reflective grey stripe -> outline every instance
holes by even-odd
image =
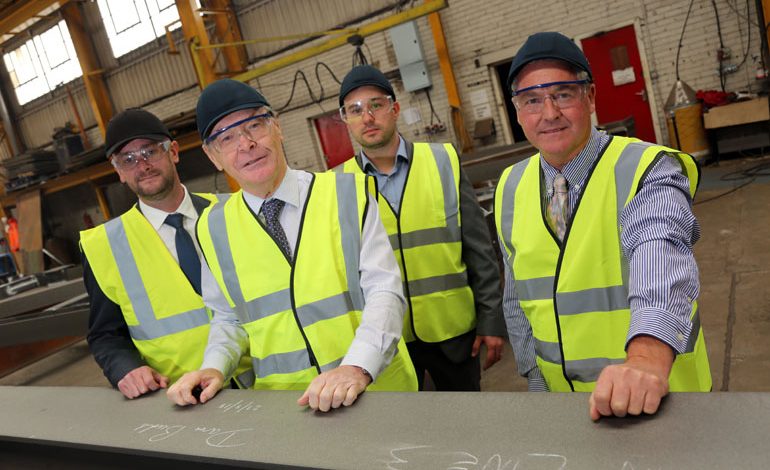
[[[609,365],[623,363],[625,359],[591,358],[592,359],[573,360],[569,360],[565,362],[567,374],[571,380],[575,380],[583,382],[592,382],[596,381],[603,368]],[[535,339],[535,349],[536,353],[543,361],[558,365],[562,365],[562,358],[559,343],[546,342]]]
[[[440,143],[430,143],[429,146],[436,162],[440,177],[443,189],[445,213],[446,219],[450,219],[451,216],[457,214],[459,209],[458,205],[457,182],[455,182],[454,174],[449,155],[444,145]]]
[[[347,298],[357,310],[363,310],[364,304],[363,293],[360,285],[359,272],[360,266],[361,232],[359,227],[358,196],[356,186],[356,179],[354,174],[346,173],[337,173],[336,178],[337,200],[339,224],[341,232],[341,240],[346,272],[348,294]],[[367,190],[364,197],[368,197]]]
[[[701,325],[699,313],[699,309],[696,308],[695,314],[692,319],[692,329],[685,348],[685,353],[689,353],[694,352],[695,346],[700,333]]]
[[[547,362],[555,364],[561,364],[562,360],[560,347],[559,343],[541,341],[541,340],[534,338],[536,354],[542,359]]]
[[[620,218],[625,205],[626,200],[632,189],[633,180],[643,154],[651,144],[639,142],[634,142],[626,145],[618,159],[615,166],[616,203],[617,217],[617,223],[620,224]],[[630,270],[628,261],[623,252],[621,247],[619,257],[621,264],[621,275],[624,283],[628,284],[629,272]]]
[[[122,218],[117,218],[105,223],[105,231],[119,272],[139,325],[128,327],[132,338],[139,340],[148,340],[158,338],[208,324],[209,320],[206,308],[201,308],[179,313],[169,317],[157,319],[148,295],[143,283],[133,254],[130,248]]]
[[[455,230],[451,230],[445,227],[435,227],[401,234],[401,248],[406,249],[434,244],[460,242],[461,238],[460,231]],[[398,244],[398,235],[393,235],[389,237],[391,241],[391,245],[393,245],[393,238],[396,238],[395,243]],[[456,218],[456,215],[452,218]]]
[[[207,308],[201,308],[179,313],[169,317],[158,319],[154,319],[148,322],[141,322],[139,326],[128,326],[131,337],[138,340],[150,340],[185,331],[208,324],[209,320]]]
[[[342,173],[345,171],[344,168],[344,163],[342,163],[331,169],[332,172],[337,173]]]
[[[515,247],[509,242],[512,235],[515,201],[515,193],[523,174],[529,164],[530,158],[514,165],[508,175],[503,188],[501,208],[501,231],[503,241],[511,254],[508,260],[510,268],[515,257]]]
[[[621,285],[602,288],[595,288],[572,292],[558,292],[556,298],[559,316],[593,312],[605,312],[629,308],[628,293],[626,286]]]
[[[289,288],[260,297],[247,302],[244,310],[246,315],[243,321],[248,322],[255,321],[284,311],[291,310],[291,293]]]
[[[256,376],[262,378],[274,374],[288,374],[304,370],[311,367],[309,356],[307,350],[303,349],[284,353],[273,354],[261,359],[252,357],[252,363]]]
[[[341,363],[343,358],[340,358],[336,360],[324,365],[323,364],[320,368],[322,372],[325,372],[333,369],[338,367]]]
[[[247,389],[252,388],[256,377],[253,368],[245,371],[241,374],[236,377],[236,381],[239,383],[242,388]]]
[[[592,358],[594,359],[589,359],[566,361],[566,366],[567,374],[571,380],[576,380],[582,382],[595,382],[598,378],[601,372],[606,366],[614,364],[622,364],[625,359]]]
[[[449,274],[416,280],[410,280],[408,284],[411,297],[430,294],[435,292],[439,292],[468,286],[467,278],[467,274],[464,270],[462,273]]]
[[[398,233],[391,235],[388,236],[391,246],[394,251],[398,250],[401,248]]]
[[[211,208],[208,218],[208,229],[220,268],[225,286],[230,297],[235,305],[235,309],[242,319],[246,320],[249,316],[244,302],[244,298],[236,274],[234,263],[227,233],[227,225],[224,212],[225,208],[225,202],[219,202]]]
[[[555,278],[551,276],[548,277],[537,278],[522,280],[515,280],[514,287],[516,292],[520,300],[525,301],[553,299],[554,283]]]
[[[344,292],[337,295],[298,307],[298,313],[303,329],[317,322],[346,315],[351,311],[356,309],[353,304],[352,298],[348,292]]]
[[[650,145],[645,143],[638,142],[628,143],[622,151],[615,165],[615,175],[617,212],[618,222],[620,219],[620,215],[625,205],[625,202],[632,189],[633,180],[640,161],[643,154]]]

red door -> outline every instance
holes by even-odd
[[[656,141],[648,98],[634,27],[631,25],[581,40],[583,50],[590,63],[597,89],[596,112],[599,124],[622,120],[630,116],[634,116],[635,136],[650,143]]]
[[[352,157],[354,154],[354,150],[348,132],[346,124],[342,121],[337,111],[315,119],[314,122],[328,169],[333,168]]]

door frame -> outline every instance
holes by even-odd
[[[504,101],[507,99],[505,93],[505,84],[501,83],[495,70],[496,66],[504,62],[512,60],[519,48],[509,48],[507,49],[497,50],[484,54],[478,55],[479,67],[486,67],[486,74],[494,97],[497,114],[497,118],[500,124],[498,128],[502,130],[503,138],[503,145],[509,145],[514,144],[513,133],[508,117],[506,106]]]
[[[657,143],[663,143],[662,137],[663,135],[660,126],[660,117],[657,100],[657,95],[656,91],[653,87],[653,83],[650,72],[650,65],[647,58],[647,54],[643,39],[643,34],[639,17],[629,21],[614,24],[593,33],[580,34],[575,36],[578,46],[582,51],[582,40],[591,37],[600,32],[607,32],[629,26],[633,26],[642,67],[642,72],[648,94],[648,101],[650,109],[655,137]],[[596,121],[596,113],[594,113],[592,120]]]

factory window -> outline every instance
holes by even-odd
[[[34,36],[19,47],[4,55],[3,59],[15,91],[18,102],[22,105],[51,91],[61,84],[66,83],[82,75],[82,73],[69,32],[64,21],[60,21],[58,24],[41,34]]]
[[[178,29],[181,25],[178,12],[174,0],[98,0],[98,5],[107,34],[115,57],[119,57],[159,37],[165,36],[165,27],[169,24],[171,30]]]

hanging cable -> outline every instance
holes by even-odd
[[[301,78],[305,84],[312,103],[317,104],[325,112],[318,99],[315,96],[303,71],[298,69],[296,73],[295,73],[289,98],[286,103],[275,111],[282,112],[288,108],[293,99],[296,88],[297,81]]]
[[[341,85],[341,83],[329,66],[323,62],[317,62],[315,66],[315,76],[319,84],[320,90],[320,95],[318,99],[319,103],[325,99],[325,92],[321,78],[320,79],[319,69],[322,65],[329,73],[332,77],[335,82],[339,85]]]
[[[743,58],[739,64],[737,65],[736,70],[740,68],[746,61],[748,57],[750,51],[751,41],[751,32],[752,26],[749,14],[749,0],[746,0],[746,7],[747,31],[748,29],[747,36],[747,43],[746,50],[744,54]],[[734,10],[737,16],[742,17],[736,10]]]
[[[355,34],[347,38],[347,42],[355,47],[352,59],[352,67],[359,65],[366,65],[369,63],[366,56],[362,51],[362,47],[364,44],[364,39],[361,35]],[[369,52],[371,56],[371,51],[369,51]]]
[[[434,107],[432,101],[429,90],[429,88],[425,88],[424,90],[430,107],[431,113],[430,125],[433,125],[433,120],[434,116],[436,117],[439,123],[442,123],[441,119],[436,112]]]
[[[689,5],[685,19],[683,25],[678,44],[675,65],[676,78],[678,82],[680,80],[679,69],[679,60],[680,54],[682,47],[682,42],[686,28],[693,4],[694,4],[694,0],[691,0]]]
[[[711,0],[712,5],[714,10],[720,47],[719,54],[718,53],[719,70],[720,84],[722,92],[725,92],[725,87],[726,77],[723,64],[724,58],[724,53],[725,49],[722,35],[720,18],[718,10],[716,3],[716,0]]]

